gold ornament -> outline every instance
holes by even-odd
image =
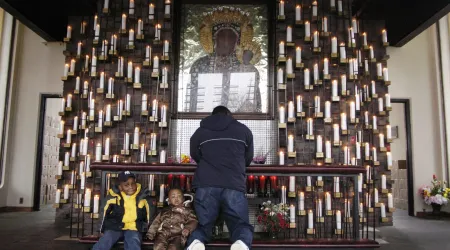
[[[215,8],[212,12],[204,13],[203,23],[200,26],[200,42],[205,52],[209,54],[212,54],[214,50],[213,39],[213,28],[215,25],[222,24],[230,25],[233,24],[239,26],[239,30],[235,30],[240,33],[240,44],[251,43],[253,38],[253,28],[251,24],[249,24],[250,21],[248,13],[246,13],[237,8],[226,6],[223,7]]]
[[[243,55],[244,51],[251,51],[253,54],[253,56],[249,63],[253,65],[254,65],[260,61],[261,57],[261,49],[259,45],[254,41],[250,41],[250,42],[241,43],[236,49],[236,56],[240,63],[243,64]]]

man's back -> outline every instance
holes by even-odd
[[[227,188],[245,192],[245,168],[250,164],[253,157],[253,137],[251,132],[248,127],[232,118],[232,116],[221,114],[216,114],[203,119],[200,126],[191,138],[191,155],[198,164],[193,183],[193,188],[206,187],[216,187]]]

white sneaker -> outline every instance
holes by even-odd
[[[238,240],[232,244],[230,250],[249,250],[248,246],[243,242],[240,240]]]
[[[205,250],[205,245],[200,241],[196,239],[189,245],[190,246],[186,249],[189,250]]]

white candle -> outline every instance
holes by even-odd
[[[286,33],[287,33],[286,36],[286,41],[288,42],[292,42],[292,28],[291,26],[287,26]]]
[[[286,65],[288,66],[286,66],[287,70],[286,68],[287,71],[287,74],[291,74],[293,73],[293,69],[292,60],[291,58],[288,58]]]
[[[142,35],[143,23],[141,19],[139,19],[138,22],[138,26],[137,35]]]
[[[97,143],[95,155],[95,161],[101,161],[102,145],[99,143]]]
[[[156,55],[153,59],[153,72],[158,72],[159,64],[159,59]]]
[[[386,175],[383,174],[381,177],[381,188],[383,189],[387,189],[386,180]]]
[[[98,23],[95,27],[95,38],[93,39],[98,40],[99,39],[100,33],[100,26]]]
[[[341,214],[340,210],[337,210],[336,213],[336,227],[339,231],[340,230],[342,229],[341,220]]]
[[[297,47],[296,50],[296,64],[300,64],[302,62],[301,55],[302,51],[300,47]]]
[[[160,188],[159,202],[162,203],[164,202],[164,191],[165,187],[163,183],[162,185],[161,183]]]
[[[387,43],[388,41],[387,36],[387,32],[384,28],[382,31],[382,41],[383,43]]]
[[[280,16],[284,16],[284,1],[281,0],[279,4],[279,14]]]
[[[379,136],[379,144],[380,148],[384,148],[385,147],[384,140],[384,134],[380,133]]]
[[[381,214],[381,218],[385,218],[386,217],[386,213],[385,206],[382,202],[380,205]]]
[[[326,158],[329,159],[331,158],[331,143],[330,141],[326,141],[325,143],[326,149]]]
[[[349,159],[348,151],[348,147],[346,146],[345,145],[343,150],[344,152],[344,165],[348,165]]]
[[[71,129],[67,130],[66,137],[66,144],[70,144],[71,142],[71,130],[69,130]]]
[[[326,101],[325,104],[325,118],[331,118],[331,103],[330,101]]]
[[[70,39],[71,37],[72,32],[72,28],[69,24],[67,27],[67,29],[66,38]]]
[[[334,124],[333,127],[334,134],[333,138],[335,143],[338,143],[340,140],[339,130],[339,126],[338,124]]]
[[[135,69],[135,81],[133,82],[137,83],[140,83],[140,69],[141,68],[137,67]]]
[[[161,164],[165,164],[166,162],[166,152],[165,150],[161,150],[160,153],[160,162]]]
[[[147,94],[144,93],[142,96],[142,100],[141,109],[143,111],[147,111],[147,101],[148,97],[147,99]]]
[[[322,153],[323,151],[322,136],[318,135],[317,138],[316,149],[317,147],[317,153]]]
[[[151,2],[149,5],[149,19],[152,20],[154,19],[155,9],[153,8],[155,8],[153,4]]]
[[[76,63],[75,59],[71,59],[70,70],[70,72],[75,72],[75,63]]]
[[[355,144],[356,150],[356,159],[359,159],[357,160],[361,159],[361,147],[360,142],[356,142]]]
[[[167,109],[166,105],[162,105],[161,108],[161,122],[165,123],[166,121],[167,123]]]
[[[309,210],[308,215],[308,229],[312,229],[314,228],[313,221],[313,211],[311,210]]]
[[[69,64],[65,64],[64,67],[64,69],[63,76],[66,77],[68,76],[69,68]]]
[[[146,161],[145,156],[145,144],[141,144],[140,149],[140,162],[144,162]]]
[[[331,42],[332,46],[331,44],[331,51],[332,49],[331,53],[333,54],[337,54],[337,39],[336,37],[332,37]]]
[[[338,12],[343,12],[342,4],[342,0],[338,0]]]
[[[393,197],[392,193],[388,193],[388,208],[393,208],[394,206],[393,201]]]
[[[305,25],[305,37],[309,37],[311,36],[310,27],[310,23],[307,21],[306,20],[304,27]]]
[[[92,74],[96,73],[96,71],[97,57],[95,56],[92,57],[91,72]]]
[[[151,133],[151,150],[154,151],[156,150],[156,144],[157,138],[156,133]]]
[[[122,30],[126,30],[126,18],[127,18],[126,14],[122,14],[121,24],[121,28]]]
[[[337,84],[338,86],[337,80],[333,80],[332,83],[332,96],[334,97],[338,96],[338,88]]]
[[[301,21],[301,6],[299,5],[297,5],[295,11],[295,20],[297,21]]]
[[[336,7],[335,2],[335,0],[330,0],[330,6],[331,8],[335,8]]]
[[[90,169],[91,159],[90,155],[86,154],[86,168],[85,172],[90,172]]]
[[[109,156],[110,154],[110,138],[106,138],[105,142],[105,146],[104,155]]]
[[[151,48],[148,44],[146,47],[145,61],[150,61],[151,52]]]
[[[341,113],[341,129],[343,130],[347,130],[347,117],[346,113]]]
[[[342,43],[340,45],[340,58],[342,59],[346,59],[346,50],[345,45],[346,44]]]
[[[131,96],[132,95],[128,94],[126,96],[126,111],[129,112],[130,112],[131,108]]]
[[[377,75],[378,77],[382,77],[383,75],[382,68],[382,64],[381,63],[377,63],[376,67],[377,65]]]
[[[131,29],[129,31],[129,43],[127,44],[131,45],[134,45],[134,31],[135,30]]]
[[[307,186],[310,187],[311,185],[311,176],[307,176]]]
[[[310,73],[308,68],[307,67],[304,71],[304,84],[305,86],[309,86],[310,84]]]
[[[363,175],[361,172],[358,177],[358,192],[361,193],[362,191],[362,185]]]
[[[128,150],[129,148],[130,143],[129,140],[129,133],[125,133],[125,140],[124,140],[125,142],[123,146],[124,146],[124,150]]]
[[[354,32],[354,33],[358,33],[358,24],[356,19],[354,17],[352,20],[352,28]]]
[[[356,115],[355,102],[351,101],[353,102],[350,102],[350,119],[355,119],[356,117]]]
[[[384,110],[383,98],[379,97],[381,98],[378,98],[378,111],[381,112]]]
[[[341,76],[341,86],[342,92],[346,92],[347,90],[346,79],[346,75],[344,74],[342,75]]]
[[[99,196],[97,195],[94,196],[93,212],[94,214],[98,214],[99,210]]]
[[[71,156],[72,158],[76,157],[76,143],[73,143],[72,145]]]
[[[164,56],[168,56],[169,54],[169,44],[168,40],[165,40],[164,43],[163,50],[163,54]]]
[[[289,179],[289,192],[295,192],[295,185],[296,183],[295,176],[290,176]]]
[[[133,15],[135,11],[134,12],[135,7],[135,3],[134,0],[130,0],[129,5],[129,14],[132,15]]]
[[[168,83],[168,72],[167,67],[164,67],[162,71],[162,83]]]
[[[152,103],[152,115],[150,116],[157,118],[158,116],[158,100],[154,99]]]
[[[361,102],[359,93],[356,93],[355,96],[355,100],[356,108],[355,106],[356,111],[360,111],[360,106]]]
[[[323,218],[322,213],[322,209],[323,211],[322,206],[322,201],[323,200],[319,199],[317,201],[317,217],[321,218],[322,216]]]
[[[370,156],[370,144],[366,142],[365,145],[365,156],[368,157]]]
[[[362,201],[359,205],[359,217],[362,218],[364,217],[363,212],[363,204]]]
[[[377,130],[377,118],[378,117],[374,116],[373,117],[372,124],[373,122],[372,126],[373,130]]]
[[[307,130],[309,135],[313,135],[313,119],[311,118],[309,118],[307,122]]]
[[[114,78],[110,77],[108,83],[108,94],[113,94],[114,90]]]
[[[379,202],[378,195],[378,190],[376,187],[374,190],[374,202],[377,203]]]
[[[84,199],[84,207],[90,207],[91,195],[91,191],[90,189],[86,189]]]
[[[133,144],[135,145],[139,145],[139,136],[140,132],[139,131],[139,127],[135,127],[134,133]]]
[[[64,162],[60,161],[58,162],[57,171],[57,175],[60,176],[62,175],[63,163]]]
[[[285,109],[282,105],[279,109],[279,123],[285,123]]]
[[[322,31],[324,32],[328,32],[328,24],[327,17],[323,17],[322,22]]]
[[[161,26],[158,24],[156,24],[155,27],[155,40],[160,40],[160,32]]]
[[[303,112],[302,103],[302,96],[298,95],[297,98],[297,112]]]
[[[329,73],[329,62],[327,58],[324,58],[324,66],[323,73],[324,75],[328,75]]]
[[[95,99],[91,99],[89,110],[89,116],[93,116],[91,117],[95,116]]]
[[[361,35],[363,35],[363,46],[367,46],[368,45],[367,40],[367,33],[365,32]]]
[[[295,212],[295,207],[294,205],[290,205],[290,223],[295,223],[295,215],[296,217]]]
[[[315,48],[319,47],[319,35],[318,31],[314,31],[313,41],[313,45]]]
[[[294,105],[292,101],[289,101],[288,106],[288,118],[294,118],[295,116]]]
[[[284,80],[283,82],[284,78],[283,73],[283,69],[281,68],[278,69],[277,80],[278,84],[283,84]]]
[[[354,61],[353,59],[349,59],[349,64],[348,62],[349,68],[348,66],[349,70],[349,74],[350,76],[354,75]]]
[[[285,163],[284,158],[285,155],[283,151],[280,151],[279,154],[279,163],[280,165],[284,165],[284,161]]]
[[[318,63],[314,64],[313,69],[313,75],[314,81],[318,81],[319,79],[319,73],[318,64],[316,64]]]
[[[374,50],[372,46],[369,46],[369,58],[371,59],[375,58],[374,55]]]
[[[340,188],[339,177],[334,177],[334,191],[335,193],[339,193],[340,192]]]
[[[72,171],[71,174],[71,179],[70,184],[73,185],[75,184],[75,171]]]
[[[299,210],[301,211],[305,210],[304,207],[304,198],[305,200],[304,196],[304,192],[299,192]]]
[[[315,96],[314,100],[315,102],[315,112],[316,114],[321,112],[320,105],[320,96]]]
[[[383,71],[383,77],[384,81],[389,81],[388,68],[384,68]]]
[[[387,158],[387,166],[390,167],[392,166],[392,156],[391,152],[386,152]]]
[[[55,195],[55,204],[59,204],[60,203],[61,195],[61,190],[59,189],[57,189]]]
[[[64,187],[64,190],[63,199],[67,200],[68,198],[69,200],[69,185],[66,184]],[[59,195],[60,197],[60,194]]]
[[[377,150],[374,146],[372,149],[372,155],[374,163],[376,160],[377,162]]]
[[[288,138],[288,152],[294,152],[294,137],[293,135],[289,135]]]

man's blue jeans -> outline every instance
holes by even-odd
[[[140,232],[136,231],[129,230],[119,231],[106,230],[103,236],[99,240],[93,247],[93,250],[109,250],[120,238],[124,237],[124,250],[141,250],[141,244],[142,236]]]
[[[222,188],[209,187],[205,188],[196,188],[194,207],[198,220],[198,227],[190,236],[187,243],[187,247],[196,239],[206,244],[211,238],[212,234],[212,230],[219,215],[221,212],[230,233],[230,239],[233,243],[238,240],[242,240],[250,249],[253,237],[253,226],[249,224],[248,203],[244,193],[234,190]]]

